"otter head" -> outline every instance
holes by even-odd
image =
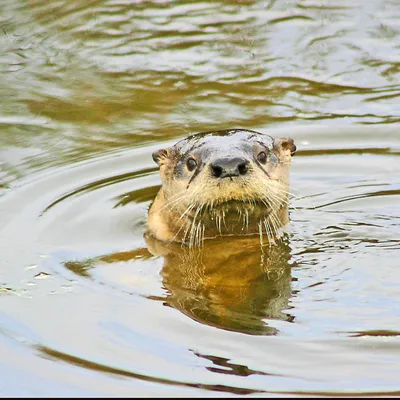
[[[166,218],[171,217],[169,223],[178,240],[182,240],[180,233],[186,238],[191,235],[200,238],[226,234],[250,233],[270,233],[276,231],[279,225],[283,225],[280,212],[287,209],[290,159],[296,150],[293,140],[289,138],[274,140],[271,136],[250,130],[236,129],[201,133],[190,136],[171,147],[153,153],[153,159],[159,165],[162,183],[163,204],[159,211],[164,213]]]

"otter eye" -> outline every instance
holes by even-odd
[[[197,164],[196,160],[193,158],[189,158],[186,163],[187,167],[189,171],[193,171],[196,168]]]
[[[257,157],[257,159],[260,163],[265,164],[267,161],[267,156],[265,152],[260,152]]]

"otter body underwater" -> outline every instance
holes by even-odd
[[[202,244],[204,239],[228,235],[259,235],[262,245],[264,240],[272,243],[279,234],[279,229],[288,223],[289,171],[291,158],[297,149],[291,138],[275,139],[268,135],[255,131],[243,129],[226,130],[194,134],[180,141],[170,148],[159,150],[153,153],[153,159],[159,165],[162,185],[148,212],[148,233],[162,241],[187,243],[190,247]]]

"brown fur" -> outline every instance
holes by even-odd
[[[205,133],[194,135],[167,149],[163,149],[153,153],[153,159],[159,165],[162,182],[162,186],[149,210],[148,221],[149,232],[158,240],[185,242],[191,246],[200,245],[204,239],[228,235],[259,234],[262,241],[263,235],[271,241],[278,235],[278,230],[288,222],[289,165],[296,148],[292,139],[284,138],[277,140],[258,132],[245,130],[230,130]],[[214,177],[210,171],[210,165],[217,157],[242,157],[246,159],[248,171],[245,175],[223,179]],[[185,164],[189,158],[193,158],[197,164],[197,169],[190,172]],[[267,154],[269,160],[263,165],[256,159],[261,150]]]

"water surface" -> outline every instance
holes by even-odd
[[[0,9],[0,86],[0,354],[0,393],[9,396],[133,396],[188,396],[306,394],[400,394],[400,278],[398,257],[400,253],[400,84],[400,6],[396,0],[351,1],[167,1],[77,0],[41,1],[3,0]],[[286,239],[277,246],[261,249],[246,241],[209,243],[202,256],[177,252],[154,256],[144,235],[147,209],[160,186],[160,177],[150,154],[192,133],[239,127],[294,138],[298,148],[291,168],[291,218]]]

